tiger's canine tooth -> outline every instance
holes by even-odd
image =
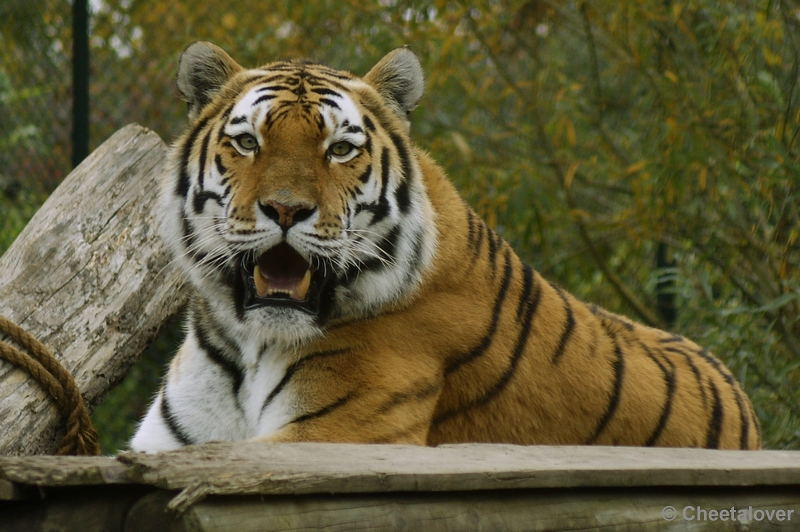
[[[311,272],[309,268],[305,274],[301,281],[297,284],[291,294],[292,299],[300,300],[304,299],[306,295],[310,285],[311,277]]]
[[[268,292],[268,285],[266,281],[261,274],[259,266],[256,263],[253,276],[256,288],[257,294],[263,298]]]

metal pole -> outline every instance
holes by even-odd
[[[75,167],[89,154],[89,50],[88,13],[87,0],[73,0],[73,16],[72,20],[73,34],[72,77],[73,98],[72,119],[72,166]]]

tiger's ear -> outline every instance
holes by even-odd
[[[419,59],[408,47],[401,47],[388,53],[364,76],[364,80],[379,92],[387,102],[403,120],[407,122],[409,112],[414,108],[423,95],[424,89],[424,75]]]
[[[177,86],[182,98],[188,103],[189,113],[189,118],[194,119],[220,89],[233,75],[242,70],[241,66],[237,63],[221,48],[209,42],[198,41],[189,45],[180,56],[177,77]]]

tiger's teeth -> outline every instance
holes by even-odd
[[[256,263],[254,270],[254,275],[253,275],[257,293],[260,297],[264,297],[269,291],[267,283],[262,276],[258,265]]]
[[[301,281],[296,285],[294,289],[290,295],[291,299],[300,300],[304,299],[310,286],[311,276],[310,268],[305,274]]]

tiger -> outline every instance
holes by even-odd
[[[427,445],[478,443],[695,447],[714,449],[758,449],[761,445],[760,427],[752,406],[736,379],[715,356],[681,335],[652,328],[580,300],[521,261],[513,249],[472,210],[433,158],[410,139],[410,114],[424,94],[424,75],[419,58],[406,46],[389,52],[362,77],[309,60],[278,61],[246,70],[212,42],[194,42],[183,51],[178,63],[177,88],[188,106],[189,127],[172,145],[163,175],[158,210],[162,236],[192,291],[185,318],[185,336],[130,444],[132,451],[157,452],[213,441],[376,443]]]

